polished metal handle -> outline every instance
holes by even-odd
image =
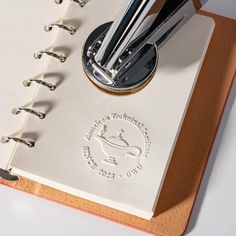
[[[156,69],[158,61],[158,52],[160,47],[177,31],[196,13],[193,0],[128,0],[125,4],[120,13],[113,23],[106,23],[100,26],[93,31],[88,38],[83,49],[83,66],[86,73],[91,80],[99,87],[113,93],[132,92],[137,91],[150,81]]]
[[[110,70],[118,59],[120,55],[124,51],[134,35],[137,31],[143,21],[152,7],[156,0],[132,0],[127,2],[121,11],[121,13],[114,22],[108,32],[95,58],[99,65],[105,67],[105,69]]]

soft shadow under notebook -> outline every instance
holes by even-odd
[[[219,17],[214,16],[216,27],[206,59],[200,74],[199,74],[214,28],[214,21],[202,14],[193,16],[160,50],[156,75],[147,86],[137,93],[123,96],[111,95],[100,90],[89,81],[82,68],[81,53],[86,38],[97,25],[113,20],[124,1],[112,1],[90,0],[82,10],[70,1],[63,21],[80,23],[75,35],[69,35],[67,31],[58,31],[56,41],[53,46],[55,52],[68,54],[66,60],[63,64],[51,58],[43,71],[38,71],[45,80],[59,85],[54,92],[50,92],[50,82],[44,86],[35,86],[30,109],[39,113],[26,115],[18,139],[34,138],[35,146],[29,149],[25,144],[3,143],[0,148],[1,157],[9,146],[8,154],[1,163],[1,169],[11,170],[11,174],[20,175],[20,180],[11,184],[5,181],[3,183],[34,194],[114,220],[150,232],[162,235],[179,235],[183,233],[189,217],[207,158],[209,154],[234,74],[235,50],[234,42],[235,30],[235,22]],[[24,110],[14,110],[20,118]],[[99,14],[104,9],[110,9],[105,14]],[[46,114],[45,119],[37,119]],[[1,135],[11,135],[11,133],[1,133]],[[222,40],[225,46],[222,51]],[[218,61],[223,62],[218,67]],[[227,33],[227,39],[223,36]],[[228,55],[230,49],[232,54]]]

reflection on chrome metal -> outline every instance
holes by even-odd
[[[156,1],[157,0],[139,0],[137,1],[134,0],[130,1],[126,1],[121,13],[113,23],[110,28],[105,37],[102,44],[97,53],[95,57],[96,61],[102,66],[104,66],[107,70],[111,70],[114,64],[119,58],[120,54],[124,51],[135,33],[136,32]]]
[[[35,59],[41,59],[43,54],[50,56],[51,56],[57,59],[61,62],[62,62],[62,63],[66,61],[66,57],[64,55],[49,51],[40,51],[34,54],[34,56]]]
[[[83,66],[86,73],[92,82],[101,88],[111,92],[126,93],[131,93],[136,91],[143,87],[150,81],[154,74],[158,63],[158,52],[161,46],[176,32],[196,13],[192,0],[130,0],[125,2],[120,14],[113,23],[109,22],[98,27],[89,35],[83,49]]]
[[[4,136],[1,138],[1,142],[4,144],[5,144],[11,141],[11,140],[15,142],[23,144],[29,147],[30,148],[34,147],[35,145],[35,141],[31,139],[25,139],[12,136]]]
[[[53,24],[46,25],[44,28],[46,32],[48,32],[52,30],[54,28],[59,28],[67,31],[72,35],[74,35],[76,32],[76,30],[74,26],[72,26],[56,23],[51,23]]]
[[[23,84],[26,88],[27,87],[31,86],[32,82],[34,82],[41,85],[48,87],[51,91],[54,91],[56,89],[56,85],[47,81],[39,79],[30,79],[23,81]]]
[[[40,119],[44,119],[46,116],[47,115],[43,112],[28,108],[20,107],[18,108],[16,108],[12,109],[12,113],[15,115],[19,115],[22,111],[32,114],[36,116]]]

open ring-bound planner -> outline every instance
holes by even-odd
[[[0,133],[1,137],[0,152],[0,175],[4,184],[83,210],[160,235],[180,235],[185,230],[203,172],[219,123],[235,72],[235,46],[229,58],[229,47],[235,45],[235,22],[221,17],[213,16],[209,17],[206,13],[194,14],[158,51],[158,62],[154,64],[148,63],[143,67],[147,70],[151,68],[155,71],[148,82],[134,93],[124,94],[117,94],[104,91],[89,76],[99,79],[94,61],[90,65],[82,56],[89,57],[92,47],[86,48],[97,28],[113,21],[127,1],[121,0],[58,1],[48,0],[39,1],[35,0],[29,1],[24,0],[16,3],[10,1],[2,4],[0,18],[3,25],[0,48],[4,58],[1,62],[0,108],[1,112]],[[135,76],[142,77],[141,72],[133,70]],[[225,40],[224,50],[218,45]],[[126,83],[129,77],[125,77],[120,83]],[[99,35],[104,42],[110,36],[104,37]],[[156,52],[148,49],[149,56]],[[196,7],[196,3],[191,1],[192,7]],[[170,30],[163,36],[168,38]],[[131,65],[127,63],[123,69]],[[217,62],[220,57],[221,65]],[[89,71],[91,67],[94,75]],[[182,18],[174,26],[178,25]]]

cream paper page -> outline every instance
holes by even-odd
[[[69,193],[148,219],[152,216],[165,174],[178,136],[180,128],[212,34],[214,23],[211,18],[195,15],[160,51],[160,58],[156,74],[150,84],[141,91],[135,94],[127,96],[116,96],[107,94],[97,89],[87,78],[82,68],[81,53],[84,42],[88,36],[97,26],[109,21],[112,21],[121,7],[123,1],[114,1],[92,0],[79,12],[70,4],[66,18],[77,18],[81,23],[78,33],[73,37],[60,33],[57,39],[57,46],[66,45],[71,53],[66,62],[62,65],[55,60],[51,60],[48,68],[47,73],[57,73],[62,82],[58,89],[52,95],[43,89],[39,90],[36,101],[42,103],[49,112],[45,120],[40,120],[30,117],[25,128],[24,132],[37,134],[36,146],[32,150],[19,144],[11,164],[12,171],[19,174]]]
[[[36,86],[28,88],[23,87],[22,81],[37,76],[43,72],[44,72],[48,59],[44,57],[40,60],[36,60],[32,57],[34,52],[47,48],[52,45],[55,40],[56,31],[45,33],[44,28],[45,25],[61,19],[65,12],[68,2],[67,0],[61,5],[55,4],[53,0],[25,0],[17,1],[9,0],[7,1],[1,1],[0,14],[1,29],[0,36],[0,50],[1,54],[0,67],[0,137],[7,135],[12,135],[18,132],[20,132],[23,126],[25,115],[14,116],[11,112],[12,108],[22,106],[28,104],[32,99],[35,93]],[[15,145],[13,142],[8,144],[0,144],[0,168],[4,169],[6,168]]]

